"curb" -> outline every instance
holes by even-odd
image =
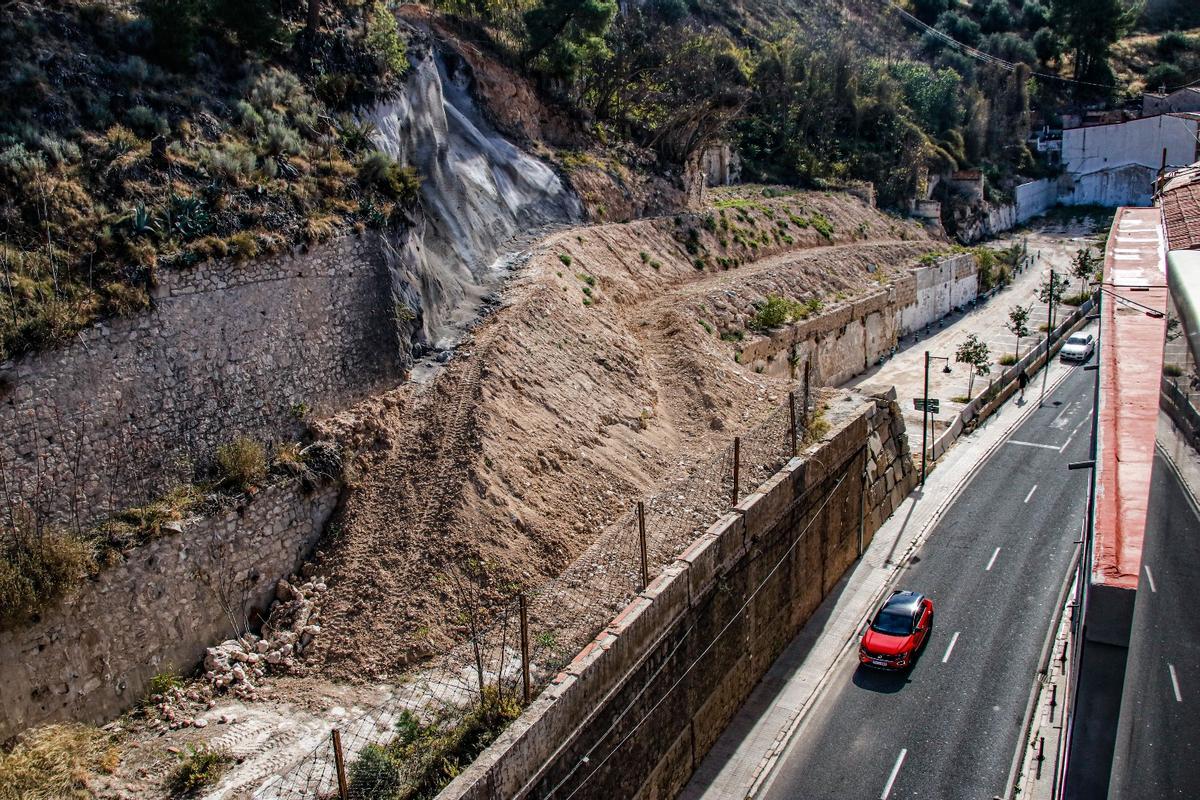
[[[753,772],[754,778],[744,796],[744,800],[757,800],[769,781],[780,758],[792,741],[818,697],[826,688],[835,668],[842,660],[851,645],[856,641],[860,626],[856,626],[854,632],[839,650],[837,656],[827,667],[811,693],[809,700],[798,709],[777,736]],[[983,465],[1007,439],[1007,433],[984,451],[980,458],[954,487],[947,494],[928,521],[914,537],[902,555],[892,565],[891,574],[880,590],[874,594],[868,607],[868,612],[893,585],[900,570],[927,539],[948,506],[958,498],[964,488],[976,475]],[[1073,371],[1065,369],[1047,389],[1047,395],[1058,388]],[[1037,407],[1030,403],[1024,414],[1014,419],[1010,432],[1029,417]],[[961,436],[955,439],[956,444]]]

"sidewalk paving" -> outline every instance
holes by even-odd
[[[838,659],[857,639],[860,626],[882,596],[906,558],[919,547],[942,514],[1002,439],[1037,408],[1036,396],[1022,406],[1011,400],[947,453],[929,475],[924,491],[915,490],[897,509],[875,535],[863,558],[846,574],[758,684],[699,767],[680,797],[684,800],[729,800],[754,797],[776,762]],[[1051,363],[1047,382],[1053,388],[1073,369],[1056,361]]]
[[[1000,238],[994,243],[1001,246],[1026,240],[1030,256],[1038,256],[1034,264],[1016,276],[1012,284],[969,312],[947,318],[944,327],[933,326],[929,336],[905,337],[900,344],[903,349],[880,367],[872,368],[845,385],[867,392],[884,392],[894,385],[904,414],[912,452],[920,453],[921,415],[914,407],[912,399],[924,396],[924,351],[940,358],[931,362],[929,396],[941,400],[940,412],[930,418],[930,442],[950,425],[965,404],[954,402],[953,398],[968,395],[969,371],[966,365],[953,362],[955,350],[972,332],[988,343],[992,356],[992,372],[997,375],[1003,369],[998,362],[1001,356],[1016,353],[1017,340],[1004,328],[1010,309],[1016,305],[1033,305],[1028,326],[1035,334],[1021,340],[1021,353],[1025,352],[1046,335],[1037,329],[1047,321],[1047,307],[1037,301],[1037,291],[1052,269],[1069,277],[1070,264],[1075,253],[1094,237],[1082,227],[1047,229]],[[972,394],[977,394],[988,386],[988,378],[976,376]],[[1055,317],[1060,320],[1074,309],[1059,307]],[[1029,387],[1036,397],[1041,388],[1039,381]],[[1073,278],[1068,293],[1074,293],[1079,287]],[[948,362],[952,371],[948,374],[942,370]]]

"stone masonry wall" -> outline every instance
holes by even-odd
[[[674,798],[749,692],[870,541],[874,533],[916,483],[902,418],[893,396],[861,401],[819,445],[792,461],[711,528],[669,566],[558,676],[510,728],[438,797],[442,800],[561,797],[645,800]]]
[[[231,619],[247,619],[270,605],[277,580],[296,570],[315,544],[337,502],[339,487],[330,483],[306,494],[296,482],[264,488],[251,503],[185,526],[183,532],[165,536],[129,553],[126,563],[106,569],[30,625],[0,632],[0,743],[28,726],[62,721],[103,722],[144,698],[149,678],[166,669],[190,670],[204,655],[205,648],[234,634]]]
[[[193,462],[209,459],[215,447],[242,434],[264,441],[282,441],[300,434],[302,413],[328,413],[400,378],[404,366],[399,358],[389,275],[377,236],[348,237],[314,248],[240,264],[229,261],[204,264],[188,270],[163,272],[153,293],[153,310],[133,317],[104,321],[81,333],[75,344],[0,364],[0,466],[11,490],[59,519],[84,523],[109,511],[144,502],[179,480],[191,479]]]

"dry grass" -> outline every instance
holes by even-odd
[[[119,752],[109,737],[97,728],[75,724],[46,726],[26,732],[10,753],[0,753],[0,800],[63,800],[93,797],[87,787],[91,777],[99,772],[113,773],[119,763]]]

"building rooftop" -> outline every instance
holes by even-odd
[[[1164,270],[1165,250],[1158,208],[1121,208],[1116,213],[1106,249],[1104,272],[1105,289],[1101,303],[1099,436],[1092,583],[1133,590],[1138,584],[1155,445],[1168,295]],[[1147,308],[1161,312],[1161,318],[1147,315]]]
[[[1184,169],[1176,171],[1165,176],[1158,194],[1163,224],[1165,230],[1168,250],[1191,250],[1200,249],[1200,162]]]

